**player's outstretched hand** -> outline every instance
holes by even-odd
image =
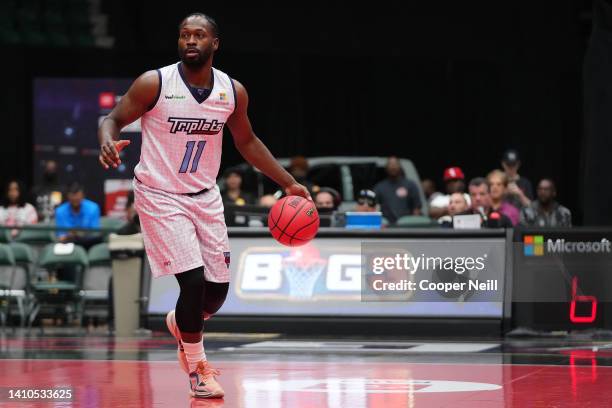
[[[106,169],[110,167],[117,168],[121,163],[119,153],[132,142],[129,140],[120,140],[118,141],[108,141],[101,145],[100,150],[99,160],[102,166]]]
[[[312,201],[312,199],[308,190],[306,187],[296,182],[292,184],[291,184],[285,188],[285,193],[288,195],[295,195],[300,196],[306,198],[311,201]]]

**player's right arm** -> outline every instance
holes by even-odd
[[[161,85],[156,71],[147,71],[135,80],[127,92],[120,100],[113,110],[103,121],[98,131],[98,138],[100,145],[100,151],[99,160],[102,166],[107,169],[111,166],[116,168],[121,162],[119,156],[119,152],[129,144],[130,140],[119,140],[120,130],[142,116],[155,102]]]

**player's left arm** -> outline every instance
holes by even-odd
[[[248,95],[244,86],[236,80],[233,80],[236,92],[236,106],[234,111],[227,121],[227,124],[232,134],[235,146],[241,154],[249,163],[257,168],[283,188],[286,194],[291,195],[299,195],[310,199],[310,195],[307,189],[296,181],[277,161],[268,149],[263,143],[255,134],[253,130],[247,113],[248,107]]]

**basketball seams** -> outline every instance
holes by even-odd
[[[303,199],[304,201],[296,210],[292,217],[288,220],[285,226],[286,227],[282,229],[278,228],[282,231],[278,238],[280,240],[285,234],[286,229],[288,228],[291,223],[297,216],[300,212],[303,207],[309,202],[307,201],[309,200]],[[280,221],[280,216],[279,219]]]
[[[268,215],[268,226],[271,234],[279,243],[289,246],[300,246],[310,241],[316,234],[316,230],[318,230],[319,222],[318,211],[314,220],[307,221],[306,215],[311,215],[311,211],[317,208],[308,208],[303,212],[309,201],[302,197],[287,196],[280,200],[278,200],[283,202],[273,207]],[[310,229],[315,228],[314,232],[310,238],[298,238],[297,235],[306,230]],[[290,198],[290,206],[294,209],[290,211],[289,212],[287,221],[283,219],[285,205]],[[292,232],[288,232],[290,227],[297,222],[298,222],[298,228]],[[296,202],[295,198],[299,198],[302,200]],[[305,222],[308,223],[304,225],[299,225]],[[294,203],[298,204],[294,208]],[[292,215],[291,211],[295,211]]]
[[[314,219],[309,223],[303,226],[298,229],[292,234],[290,236],[289,234],[287,235],[291,237],[290,240],[290,245],[292,240],[303,240],[305,239],[297,238],[296,239],[296,235],[302,230],[310,226],[319,220],[318,217]]]
[[[278,221],[280,221],[285,205],[287,201],[288,200],[284,199],[282,205],[281,204],[281,209],[279,213],[278,217],[276,221],[274,221],[273,216],[272,217],[273,213],[274,212],[270,211],[270,219],[272,220],[273,226],[270,227],[270,230],[274,230],[278,225]]]

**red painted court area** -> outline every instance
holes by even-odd
[[[246,355],[243,361],[214,361],[223,374],[218,378],[227,393],[223,400],[192,400],[187,394],[187,380],[174,361],[111,361],[33,360],[10,359],[0,361],[3,388],[71,388],[73,395],[72,402],[3,402],[1,406],[12,407],[202,407],[329,408],[348,407],[352,408],[423,407],[604,407],[612,405],[612,367],[597,365],[595,361],[581,361],[587,365],[552,366],[546,365],[461,364],[370,362],[346,362],[250,361]]]

